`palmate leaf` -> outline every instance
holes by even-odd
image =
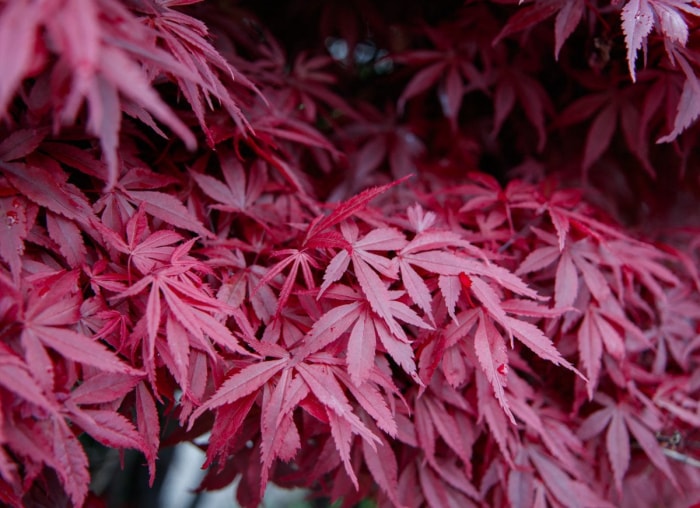
[[[157,173],[145,167],[130,167],[125,170],[118,180],[117,184],[113,190],[102,194],[95,204],[95,209],[100,215],[101,220],[104,225],[116,232],[124,232],[127,223],[141,204],[137,196],[129,194],[133,191],[149,190],[155,192],[177,182],[177,180],[167,175]],[[57,160],[69,166],[97,178],[99,173],[93,175],[93,170],[101,168],[103,164],[96,160],[89,153],[76,149],[64,144],[51,144],[50,149],[51,155]]]
[[[310,390],[325,408],[335,443],[346,470],[357,490],[358,482],[350,461],[351,436],[355,433],[359,435],[372,446],[376,446],[377,438],[361,421],[353,411],[344,394],[341,386],[333,376],[329,376],[330,372],[327,366],[307,364],[302,363],[296,368],[309,387]]]
[[[410,375],[416,376],[416,369],[413,354],[408,338],[398,320],[417,326],[427,328],[418,315],[407,306],[396,300],[398,295],[387,292],[385,304],[392,327],[387,324],[386,320],[377,314],[366,299],[356,292],[346,291],[354,301],[350,303],[333,307],[317,320],[304,338],[304,343],[299,353],[302,357],[320,350],[337,340],[346,333],[349,333],[346,359],[350,376],[356,384],[361,385],[368,377],[375,362],[376,347],[379,343],[393,359]]]
[[[179,234],[173,231],[163,230],[152,233],[148,226],[148,219],[145,212],[145,208],[142,204],[129,219],[125,226],[126,239],[122,238],[119,234],[106,226],[100,221],[95,220],[91,222],[92,227],[99,231],[108,245],[117,252],[128,255],[129,278],[132,278],[131,267],[135,267],[140,273],[145,275],[157,268],[167,264],[175,251],[176,245],[185,239]]]
[[[474,414],[471,406],[456,389],[449,385],[444,378],[436,375],[431,381],[430,385],[414,402],[415,406],[414,423],[417,441],[428,463],[439,472],[441,468],[441,458],[445,457],[439,440],[446,444],[452,454],[463,463],[463,472],[470,478],[472,471],[472,465],[470,459],[472,446],[476,438],[476,431],[473,425]]]
[[[142,46],[141,53],[149,56],[177,74],[189,76],[190,71],[176,62],[166,52],[145,44],[143,26],[126,10],[111,2],[102,3],[101,8],[111,14],[123,17],[132,27],[132,40],[124,40],[124,32],[114,34],[116,41],[107,45],[102,37],[112,31],[98,18],[98,10],[93,0],[69,0],[59,16],[52,20],[45,20],[51,29],[64,34],[65,44],[58,47],[58,51],[72,68],[76,70],[66,106],[62,112],[64,120],[71,121],[83,99],[89,103],[89,116],[88,129],[100,138],[108,170],[108,189],[116,182],[118,161],[116,153],[121,116],[120,95],[127,98],[171,127],[192,150],[197,143],[192,133],[153,89],[143,69],[128,52],[124,51],[124,47]],[[93,72],[81,74],[77,71],[81,65]],[[76,25],[71,13],[79,13],[80,24]]]
[[[271,230],[265,222],[256,207],[256,203],[263,192],[267,179],[267,173],[263,164],[256,164],[246,171],[241,160],[235,154],[223,150],[219,151],[219,159],[225,183],[205,173],[191,172],[191,176],[206,195],[215,201],[210,208],[248,217],[254,220],[272,234]]]
[[[283,249],[272,254],[277,257],[283,257],[283,259],[269,268],[263,277],[261,278],[253,292],[257,292],[258,288],[263,287],[271,282],[288,267],[290,268],[288,273],[281,287],[277,303],[276,314],[279,314],[289,298],[292,292],[300,268],[305,282],[308,289],[312,289],[316,286],[313,275],[312,268],[318,267],[318,261],[305,249]]]
[[[145,8],[146,14],[151,14],[150,22],[164,41],[171,56],[192,74],[190,75],[175,75],[176,82],[192,108],[201,126],[213,144],[205,116],[204,103],[212,107],[212,97],[219,101],[237,125],[244,130],[249,128],[248,122],[240,108],[238,98],[233,95],[230,81],[257,93],[255,85],[241,73],[211,45],[207,26],[200,20],[171,8],[178,5],[176,2],[162,3],[155,16]]]
[[[416,173],[421,155],[425,154],[425,147],[423,142],[412,130],[411,126],[405,124],[397,117],[393,107],[387,105],[384,110],[365,108],[363,112],[363,118],[348,128],[345,134],[348,142],[357,147],[351,155],[351,164],[355,169],[355,175],[339,187],[336,191],[340,196],[356,195],[366,190],[367,178],[381,168],[388,165],[394,178],[404,178]]]
[[[20,337],[30,366],[39,375],[42,382],[49,383],[53,372],[53,366],[44,348],[49,347],[70,360],[89,365],[108,372],[123,373],[135,373],[134,369],[124,362],[101,343],[75,330],[75,326],[80,318],[80,306],[82,299],[77,286],[78,273],[74,271],[55,274],[29,290],[24,309],[24,326]]]
[[[478,275],[484,275],[492,278],[494,282],[520,294],[532,298],[539,298],[536,292],[529,288],[515,275],[500,267],[484,263],[444,251],[415,249],[413,252],[401,252],[400,257],[403,263],[409,263],[438,274],[443,277],[443,285],[449,289],[445,276],[462,277],[469,282],[468,289],[480,301],[489,316],[481,315],[475,338],[477,356],[494,389],[501,406],[508,411],[502,386],[504,381],[508,363],[505,354],[505,345],[501,336],[490,320],[492,319],[504,329],[509,337],[515,337],[542,358],[575,371],[572,365],[562,357],[545,334],[535,326],[519,319],[508,316],[501,304],[502,299],[490,284]],[[454,302],[455,296],[448,293],[449,298]],[[504,378],[500,381],[497,372]]]
[[[39,420],[35,419],[10,422],[6,429],[7,440],[10,447],[17,455],[26,458],[28,467],[39,468],[47,466],[53,469],[57,475],[65,492],[75,506],[82,506],[88,493],[90,477],[88,469],[88,459],[79,441],[67,423],[61,418],[46,418]]]
[[[336,82],[337,78],[332,72],[333,59],[325,55],[314,55],[304,50],[296,55],[292,64],[271,33],[266,33],[265,37],[269,45],[269,53],[268,60],[255,67],[255,72],[259,74],[258,80],[263,81],[267,85],[279,89],[280,98],[274,99],[282,111],[298,109],[298,115],[306,122],[312,124],[321,115],[328,115],[327,110],[342,112],[344,116],[358,120],[361,116],[339,95],[329,86]]]
[[[578,341],[581,360],[589,376],[589,398],[593,395],[599,376],[603,351],[617,361],[622,361],[628,347],[625,334],[620,333],[619,329],[627,331],[630,335],[638,337],[641,343],[650,346],[642,332],[624,316],[621,309],[610,300],[603,306],[591,305],[586,310],[578,332]]]
[[[659,425],[658,413],[642,412],[626,401],[618,402],[606,395],[599,393],[595,400],[604,406],[583,420],[577,434],[583,439],[589,439],[600,434],[607,428],[605,444],[609,460],[613,471],[615,484],[619,492],[622,488],[622,483],[630,465],[631,449],[630,434],[634,438],[648,458],[666,477],[678,489],[677,481],[654,433],[655,427]]]
[[[180,325],[170,325],[173,332],[177,334],[178,339],[171,338],[167,340],[184,340],[185,336],[191,338],[192,345],[206,351],[210,349],[207,337],[224,348],[247,355],[240,345],[239,340],[230,330],[214,317],[214,313],[222,312],[232,315],[247,340],[253,337],[252,330],[244,315],[237,309],[231,309],[205,292],[202,284],[192,267],[197,267],[197,263],[193,259],[182,266],[173,265],[165,266],[143,278],[119,294],[117,299],[121,299],[139,294],[147,288],[149,289],[146,307],[141,320],[145,329],[144,356],[148,366],[153,366],[156,344],[164,313],[171,319],[176,320]],[[171,346],[171,350],[176,350],[175,356],[180,358],[174,362],[185,362],[185,347],[181,344]],[[185,375],[184,370],[179,370],[178,375]],[[185,248],[190,248],[186,243]]]
[[[526,116],[537,132],[538,138],[537,151],[543,151],[547,140],[546,135],[545,115],[553,109],[547,93],[538,81],[524,73],[514,72],[512,66],[507,66],[499,74],[494,94],[494,126],[493,133],[496,134],[500,129],[504,120],[512,111],[517,100],[524,111]]]
[[[383,318],[392,333],[399,337],[404,337],[404,333],[394,320],[390,306],[391,298],[387,289],[377,272],[389,278],[395,278],[395,269],[388,258],[372,252],[378,250],[392,250],[401,248],[405,243],[405,239],[399,231],[387,229],[375,229],[360,240],[352,241],[350,259],[352,260],[354,272],[360,287],[373,311]],[[353,233],[343,231],[346,239],[352,239]],[[323,283],[333,282],[332,278],[327,280]]]
[[[217,409],[217,419],[236,413],[236,424],[231,430],[236,431],[250,410],[253,399],[249,397],[264,387],[261,427],[265,434],[262,439],[261,454],[263,469],[260,488],[264,489],[267,481],[269,468],[276,458],[287,460],[292,457],[300,445],[297,439],[298,431],[291,417],[293,411],[298,408],[306,397],[312,396],[318,406],[311,413],[317,417],[320,410],[324,421],[328,423],[338,452],[344,464],[347,473],[357,486],[357,481],[350,462],[351,435],[359,435],[374,448],[379,440],[358,417],[349,400],[341,383],[351,382],[342,371],[335,371],[336,360],[319,356],[301,360],[291,359],[281,347],[274,347],[269,351],[279,358],[248,365],[225,381],[213,396],[195,411],[190,419],[190,425],[207,410]],[[369,409],[369,413],[377,418],[377,423],[382,427],[395,432],[395,425],[390,416],[388,421],[386,405],[378,396],[378,390],[371,388],[363,394],[361,385],[356,392],[361,405]],[[311,405],[307,401],[303,407],[308,409]],[[208,460],[217,452],[213,449]],[[218,439],[218,436],[212,436],[212,440]]]
[[[536,26],[546,19],[556,14],[555,25],[555,36],[554,55],[557,60],[562,46],[578,25],[585,11],[585,3],[581,0],[539,0],[519,9],[507,22],[497,37],[496,41]]]
[[[448,119],[453,129],[456,128],[464,94],[474,89],[486,89],[487,79],[483,72],[474,62],[474,55],[469,44],[463,44],[459,37],[461,26],[457,23],[453,26],[446,26],[444,30],[437,30],[430,27],[425,27],[425,34],[435,49],[423,49],[409,50],[396,56],[396,62],[420,68],[405,86],[397,102],[398,110],[403,113],[407,102],[419,96],[432,88],[436,89],[443,115]]]
[[[524,260],[516,273],[521,274],[541,270],[557,262],[554,283],[554,296],[556,307],[562,310],[578,305],[580,313],[572,319],[576,322],[581,315],[577,336],[580,360],[588,378],[588,395],[592,397],[600,377],[604,351],[617,361],[622,361],[632,339],[645,347],[652,347],[645,335],[633,321],[621,303],[625,297],[622,270],[632,275],[657,298],[663,301],[667,298],[667,288],[677,286],[679,279],[659,262],[665,255],[653,247],[623,236],[611,238],[613,231],[605,231],[595,243],[589,237],[574,242],[567,236],[563,249],[558,249],[561,244],[553,234],[537,230],[537,236],[546,244],[531,252]]]
[[[655,172],[649,159],[648,148],[648,136],[639,127],[644,121],[637,105],[637,90],[635,86],[629,86],[629,82],[623,81],[616,86],[584,96],[568,105],[561,113],[557,121],[561,126],[579,123],[585,119],[592,119],[590,125],[583,150],[582,168],[584,172],[588,171],[593,165],[607,150],[614,138],[615,133],[621,130],[627,146],[630,151],[635,154],[648,173],[653,176]],[[566,207],[559,206],[554,208],[563,208],[566,214]]]

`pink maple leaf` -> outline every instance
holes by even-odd
[[[261,450],[263,465],[260,488],[262,493],[267,482],[269,468],[275,458],[290,459],[300,446],[297,427],[291,418],[293,411],[300,406],[306,409],[313,407],[312,412],[330,426],[331,434],[346,471],[357,487],[357,479],[350,463],[350,436],[358,434],[374,448],[379,440],[359,419],[344,391],[342,383],[349,383],[350,379],[336,369],[338,361],[332,357],[320,355],[303,359],[292,359],[284,349],[278,346],[270,346],[267,353],[275,359],[249,364],[234,374],[221,385],[215,394],[193,413],[190,424],[207,410],[217,409],[217,418],[238,411],[234,426],[228,430],[236,432],[251,407],[251,395],[264,386],[269,392],[263,399],[261,426],[264,432]],[[388,413],[376,391],[362,394],[361,386],[359,390],[351,390],[361,404],[370,408],[370,412],[379,415]],[[303,402],[308,397],[312,397],[320,406]],[[391,423],[383,417],[377,422],[384,426]]]
[[[77,285],[78,273],[74,271],[47,275],[43,279],[38,279],[28,290],[22,313],[23,328],[20,339],[28,363],[36,374],[45,388],[53,386],[53,364],[46,350],[47,347],[59,353],[66,358],[81,363],[96,367],[107,372],[130,373],[134,370],[100,342],[82,334],[75,330],[75,326],[80,318],[80,306],[83,300]]]
[[[351,301],[332,308],[317,320],[304,338],[304,343],[299,354],[306,355],[319,350],[336,340],[349,331],[346,360],[351,378],[359,384],[366,380],[374,363],[375,351],[379,344],[409,375],[415,376],[416,370],[413,354],[408,337],[398,320],[420,327],[427,328],[418,315],[407,306],[399,301],[400,293],[387,291],[386,299],[383,303],[387,313],[386,317],[378,314],[373,308],[368,299],[352,289],[340,287],[329,291],[327,297],[338,297]]]
[[[658,411],[650,412],[642,412],[630,402],[624,401],[617,401],[603,393],[598,393],[594,399],[603,406],[586,418],[579,427],[578,434],[582,439],[587,440],[602,433],[607,427],[605,438],[605,446],[608,458],[612,468],[614,481],[619,492],[622,488],[622,483],[630,465],[631,453],[631,434],[649,459],[668,479],[674,486],[678,487],[676,477],[672,472],[668,462],[654,434],[660,429],[660,421]]]

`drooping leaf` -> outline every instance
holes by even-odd
[[[642,46],[652,29],[654,21],[654,14],[649,0],[631,0],[626,3],[621,12],[622,22],[622,27],[624,32],[627,49],[627,58],[631,77],[633,81],[636,79],[635,65],[638,51]]]

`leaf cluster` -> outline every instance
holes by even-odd
[[[517,7],[511,2],[381,2],[356,1],[240,3],[163,0],[8,0],[0,4],[0,386],[0,501],[10,506],[38,506],[49,491],[52,503],[81,506],[101,494],[91,482],[85,435],[106,448],[139,450],[154,481],[159,453],[167,445],[192,441],[207,452],[201,490],[216,490],[238,480],[237,499],[242,506],[258,506],[268,483],[311,490],[350,506],[371,497],[381,506],[686,506],[699,501],[698,453],[685,437],[700,426],[700,328],[695,153],[699,99],[696,1],[636,0],[606,5],[575,0],[536,0]]]

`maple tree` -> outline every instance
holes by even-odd
[[[688,506],[700,503],[700,451],[691,438],[700,426],[700,277],[698,137],[700,4],[695,0],[631,0],[607,3],[578,0],[419,1],[229,2],[213,0],[2,0],[0,15],[0,503],[10,506],[85,506],[109,500],[110,488],[95,482],[105,450],[135,450],[151,485],[164,467],[163,449],[178,443],[191,442],[206,452],[201,490],[216,490],[237,481],[236,499],[243,506],[258,506],[269,482],[353,505],[370,497],[380,506],[635,506]]]

